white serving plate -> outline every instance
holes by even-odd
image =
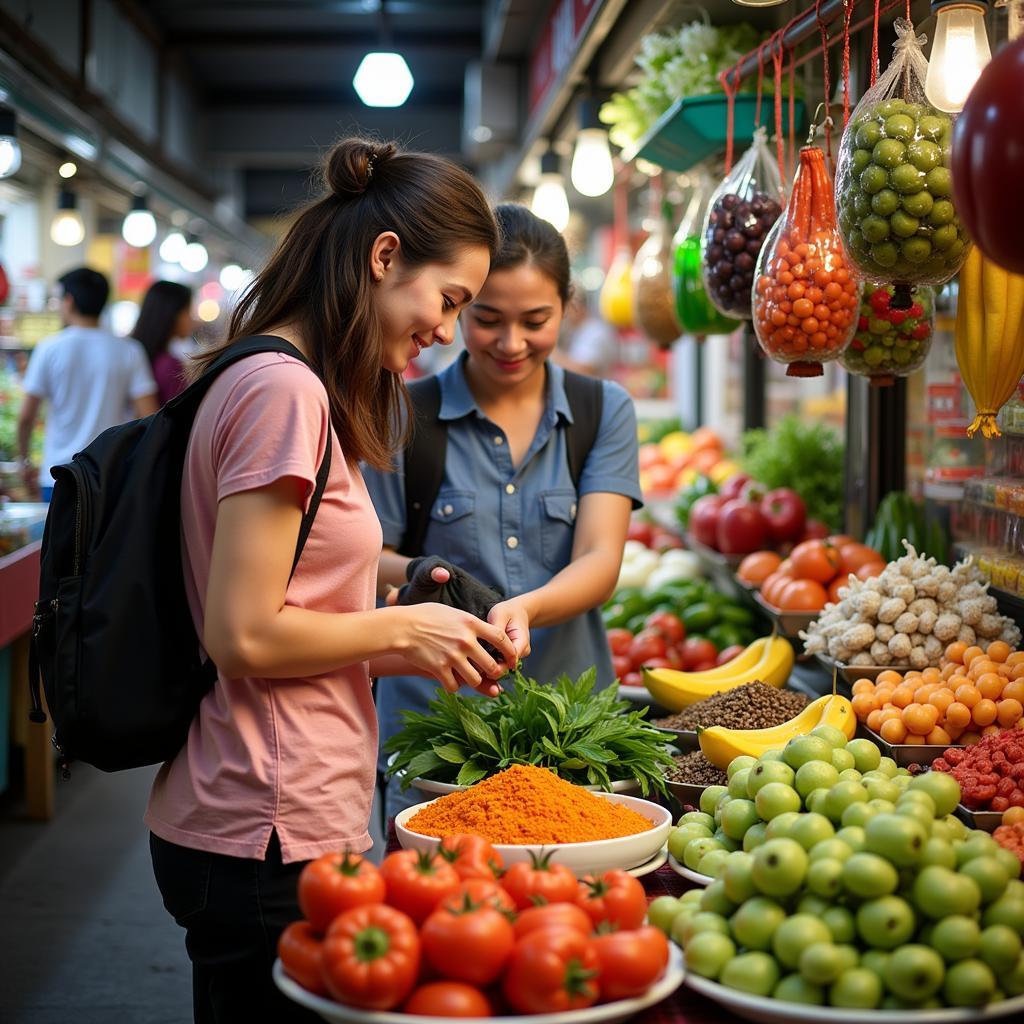
[[[490,1017],[486,1018],[459,1018],[477,1024],[523,1024],[524,1019],[533,1024],[617,1024],[660,1002],[675,991],[683,980],[684,970],[681,950],[674,944],[670,944],[669,963],[664,976],[642,996],[560,1013]],[[443,1024],[454,1019],[390,1012],[368,1011],[344,1005],[308,992],[286,974],[280,960],[276,960],[273,967],[273,978],[279,989],[292,1000],[317,1013],[326,1020],[343,1024]]]
[[[694,882],[699,885],[706,886],[715,880],[712,877],[690,869],[675,859],[674,856],[669,855],[668,861],[672,870],[682,877]]]
[[[1024,996],[1018,996],[980,1008],[954,1008],[935,1010],[909,1010],[849,1009],[799,1004],[752,995],[729,988],[687,971],[684,980],[689,988],[711,999],[741,1018],[765,1024],[792,1024],[797,1021],[812,1024],[951,1024],[992,1020],[1024,1014]]]
[[[643,877],[656,871],[665,864],[668,858],[667,846],[663,846],[650,860],[634,868],[627,869],[627,873],[637,878]]]
[[[624,805],[652,821],[654,827],[640,834],[610,839],[576,843],[540,845],[534,844],[511,845],[494,844],[495,850],[500,853],[506,865],[522,862],[530,863],[532,855],[552,851],[552,861],[566,865],[578,876],[616,868],[629,869],[644,865],[653,858],[666,843],[672,824],[672,814],[660,805],[636,797],[598,792],[596,796]],[[439,846],[440,839],[413,832],[405,827],[408,820],[432,801],[402,810],[395,818],[395,828],[400,845],[404,848],[431,852]]]

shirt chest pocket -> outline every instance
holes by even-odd
[[[541,548],[543,560],[546,567],[554,571],[559,571],[570,563],[577,510],[578,497],[574,489],[558,489],[544,492],[540,494],[541,531]]]
[[[425,554],[437,555],[473,573],[479,562],[479,543],[476,510],[476,496],[472,491],[442,490],[435,500],[430,512],[430,521],[425,539]]]

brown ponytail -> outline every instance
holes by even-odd
[[[310,362],[326,386],[333,423],[346,458],[386,469],[401,438],[395,436],[394,423],[410,421],[407,392],[400,377],[384,369],[382,333],[373,298],[368,253],[380,233],[394,230],[401,242],[401,260],[407,268],[452,261],[464,248],[483,246],[494,256],[499,230],[485,197],[471,175],[447,160],[430,154],[401,152],[394,144],[350,137],[333,145],[320,168],[323,194],[303,208],[271,257],[243,294],[231,316],[227,341],[196,356],[189,370],[194,380],[221,352],[240,337],[268,333],[278,324],[295,324],[309,349]]]

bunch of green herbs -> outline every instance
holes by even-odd
[[[403,711],[404,728],[385,743],[385,750],[397,753],[388,774],[404,773],[401,785],[405,790],[416,777],[467,786],[518,763],[551,769],[568,782],[610,789],[613,781],[635,779],[645,797],[652,789],[665,794],[664,771],[674,763],[665,746],[668,736],[644,719],[647,711],[618,698],[617,684],[595,692],[596,669],[590,668],[575,681],[563,674],[552,684],[542,684],[516,671],[512,688],[491,700],[439,691],[426,713]]]
[[[790,414],[780,420],[774,428],[749,430],[743,435],[741,464],[744,471],[769,489],[787,487],[797,492],[805,502],[808,517],[819,520],[834,530],[840,530],[843,518],[844,486],[844,445],[836,432],[820,424],[805,423],[796,415]]]

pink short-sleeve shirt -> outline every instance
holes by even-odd
[[[183,750],[156,775],[145,820],[155,835],[183,846],[246,858],[263,859],[272,830],[278,833],[285,863],[308,859],[334,849],[366,850],[372,844],[367,830],[375,781],[377,728],[366,662],[311,678],[295,679],[226,678],[222,673],[202,701]],[[310,497],[330,427],[328,400],[322,382],[300,361],[271,352],[244,358],[220,374],[201,404],[187,449],[181,494],[183,556],[187,594],[197,633],[201,635],[218,502],[228,496],[291,476],[305,482]],[[335,614],[372,609],[383,534],[358,468],[348,463],[332,430],[332,461],[324,497],[285,598],[289,605]]]

